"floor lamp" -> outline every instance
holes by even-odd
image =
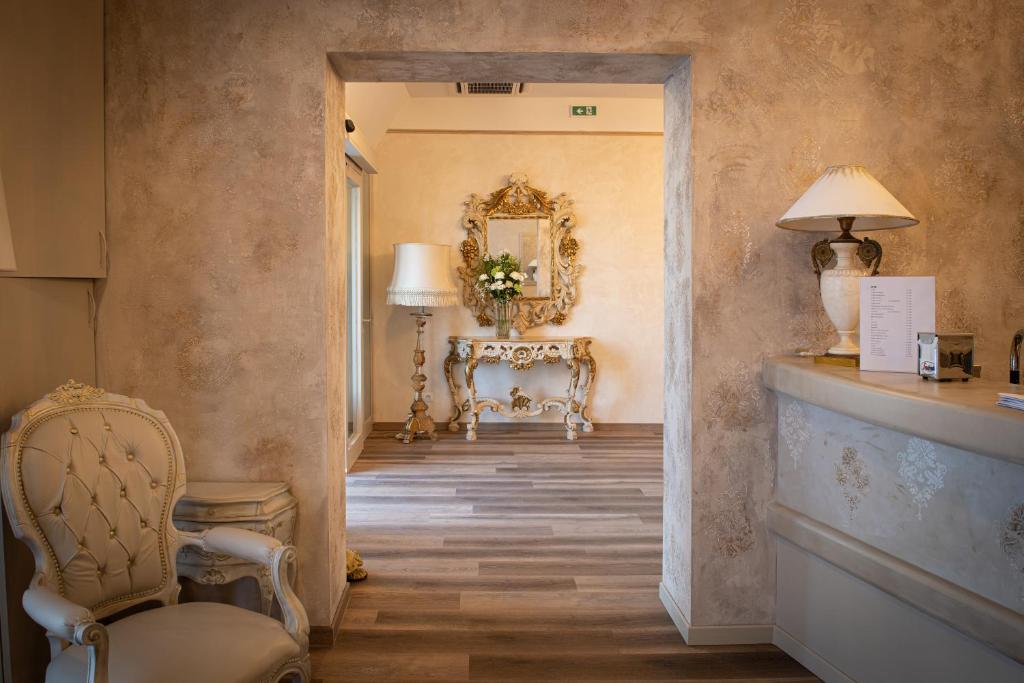
[[[422,370],[425,360],[425,353],[422,347],[422,337],[427,318],[432,315],[424,310],[428,307],[446,307],[458,304],[457,289],[451,276],[450,245],[414,243],[400,243],[394,245],[395,261],[393,278],[387,292],[387,304],[418,307],[411,315],[416,318],[417,336],[413,359],[415,370],[411,378],[414,391],[414,396],[409,415],[402,430],[395,437],[409,444],[415,437],[426,437],[432,440],[437,438],[433,421],[428,412],[428,406],[423,395],[427,379]]]

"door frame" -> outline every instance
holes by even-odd
[[[326,71],[328,112],[343,111],[345,82],[443,82],[500,80],[517,82],[634,83],[662,84],[664,91],[664,162],[663,166],[665,279],[663,332],[665,340],[663,396],[665,400],[663,439],[664,460],[663,571],[660,593],[667,612],[680,617],[677,626],[684,635],[689,631],[693,593],[691,564],[693,560],[692,525],[695,490],[693,483],[693,312],[694,165],[693,146],[692,58],[689,53],[553,52],[329,51]],[[328,169],[338,151],[328,143]],[[329,214],[327,232],[334,227]]]

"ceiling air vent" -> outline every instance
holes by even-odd
[[[456,92],[459,95],[506,95],[504,96],[517,95],[523,93],[525,84],[520,82],[460,82],[455,84]]]

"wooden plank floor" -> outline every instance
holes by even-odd
[[[313,651],[313,678],[322,683],[361,681],[668,680],[799,682],[818,680],[784,653],[771,645],[687,647],[657,598],[661,567],[662,451],[660,431],[653,427],[607,428],[567,443],[563,433],[527,426],[483,433],[475,444],[464,441],[463,434],[442,433],[440,441],[401,445],[389,432],[374,432],[348,478],[349,545],[362,553],[371,578],[354,586],[338,644],[332,649]]]

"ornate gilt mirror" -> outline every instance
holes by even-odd
[[[529,185],[525,174],[515,173],[509,176],[509,184],[484,197],[473,193],[467,202],[462,224],[468,235],[461,245],[462,263],[458,269],[462,283],[464,303],[473,313],[481,326],[492,326],[495,321],[495,302],[477,288],[477,276],[481,269],[482,256],[507,250],[517,258],[527,279],[523,284],[523,295],[517,298],[512,324],[521,335],[528,328],[546,324],[562,325],[577,298],[577,281],[581,268],[576,262],[580,246],[571,232],[577,223],[572,200],[564,193],[549,200],[547,193]]]

